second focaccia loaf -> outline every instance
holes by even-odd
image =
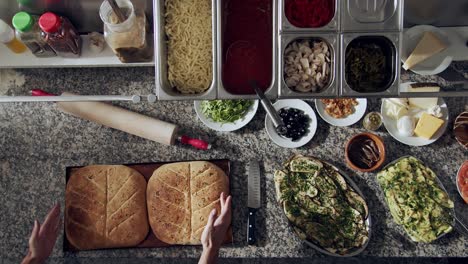
[[[163,165],[154,172],[148,183],[147,194],[147,201],[149,221],[152,229],[157,238],[166,243],[171,244],[200,244],[200,239],[203,229],[207,222],[209,214],[214,207],[220,213],[220,206],[219,197],[222,191],[227,195],[229,191],[228,176],[217,166],[209,162],[201,162],[182,162]]]
[[[146,180],[138,171],[122,165],[94,165],[81,168],[72,172],[66,188],[65,211],[65,229],[68,240],[74,247],[81,250],[92,249],[136,246],[146,237],[149,229],[147,217],[145,192],[146,188]]]

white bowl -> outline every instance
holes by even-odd
[[[446,104],[442,97],[438,99],[438,104],[441,108],[443,117],[441,119],[445,121],[444,125],[441,127],[431,139],[427,139],[413,135],[414,136],[402,136],[399,132],[397,126],[397,121],[386,115],[384,107],[386,103],[384,103],[386,99],[382,99],[381,112],[383,123],[385,127],[391,136],[398,141],[404,144],[411,146],[423,146],[431,144],[438,140],[445,132],[449,122],[449,112]]]
[[[288,148],[297,148],[303,146],[309,142],[314,136],[316,132],[317,128],[317,118],[314,111],[311,106],[302,100],[296,99],[288,99],[284,100],[279,100],[273,104],[274,108],[278,111],[283,108],[293,108],[301,110],[310,118],[308,130],[308,133],[298,140],[293,142],[292,139],[281,136],[277,133],[273,125],[271,118],[267,115],[265,119],[265,125],[267,133],[271,140],[276,144],[281,147]]]
[[[325,110],[325,106],[320,99],[315,99],[315,103],[316,109],[321,118],[328,123],[335,126],[343,127],[352,125],[356,123],[363,117],[366,112],[367,106],[367,99],[363,98],[357,98],[358,105],[355,108],[355,112],[352,114],[344,118],[335,118],[329,115]]]
[[[237,130],[243,127],[249,123],[253,118],[257,112],[259,103],[256,99],[253,104],[243,118],[239,119],[232,123],[222,123],[216,122],[209,118],[204,115],[202,111],[201,104],[202,101],[194,101],[194,107],[197,115],[200,120],[208,127],[214,130],[224,132],[228,132]]]
[[[424,61],[416,65],[410,70],[417,74],[424,75],[432,75],[437,74],[443,71],[448,68],[451,63],[453,59],[450,55],[450,51],[451,41],[448,35],[443,31],[436,27],[427,25],[418,25],[406,30],[403,35],[403,43],[401,53],[401,61],[404,63],[416,47],[425,32],[430,31],[443,41],[447,46],[447,48]]]

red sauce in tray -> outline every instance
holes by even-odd
[[[332,19],[334,15],[335,11],[335,0],[285,0],[285,14],[290,23],[295,26],[301,28],[313,28],[322,27],[329,23]]]
[[[461,194],[466,203],[468,204],[468,161],[465,161],[459,171],[457,179],[457,183]]]
[[[225,89],[232,94],[255,94],[254,90],[249,85],[249,80],[255,80],[259,86],[263,91],[267,90],[271,84],[272,80],[273,40],[273,0],[227,0],[223,2],[223,7],[222,64],[222,81]]]

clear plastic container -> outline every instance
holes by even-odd
[[[42,30],[42,37],[52,48],[59,56],[64,57],[69,57],[73,58],[81,56],[82,40],[78,32],[68,19],[64,17],[59,16],[51,12],[45,12],[39,19],[39,25]]]
[[[19,12],[13,17],[12,22],[13,25],[16,30],[16,38],[26,45],[36,57],[54,57],[57,55],[54,51],[41,37],[41,30],[37,22],[39,17],[33,16],[25,12]]]
[[[152,60],[153,56],[153,50],[148,32],[148,25],[146,17],[142,10],[135,10],[131,1],[127,0],[116,0],[117,4],[123,12],[125,14],[126,20],[120,23],[108,2],[104,1],[101,5],[100,10],[100,16],[104,24],[104,34],[106,41],[120,60],[125,63],[140,62],[147,62]]]
[[[11,51],[18,54],[21,53],[25,52],[28,48],[16,38],[14,29],[11,28],[7,23],[0,19],[0,42],[5,44]]]

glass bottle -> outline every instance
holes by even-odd
[[[148,25],[145,13],[141,10],[135,10],[131,1],[127,0],[116,0],[117,4],[125,15],[126,21],[120,22],[107,1],[105,1],[101,4],[100,11],[100,16],[104,24],[104,35],[107,43],[122,62],[126,63],[151,61],[153,57],[153,50],[148,32]]]
[[[68,57],[75,58],[81,55],[82,40],[79,34],[75,28],[67,18],[59,16],[51,12],[45,12],[39,19],[39,26],[42,30],[42,37],[52,48],[59,56],[64,57]]]
[[[11,28],[7,23],[0,19],[0,42],[5,44],[11,51],[18,54],[23,52],[26,51],[27,47],[16,38],[14,29]]]
[[[17,39],[24,43],[31,51],[35,56],[40,57],[53,57],[57,55],[53,50],[41,37],[41,30],[37,22],[39,17],[33,16],[25,12],[20,12],[15,14],[12,20],[12,24],[16,30],[16,35]]]

